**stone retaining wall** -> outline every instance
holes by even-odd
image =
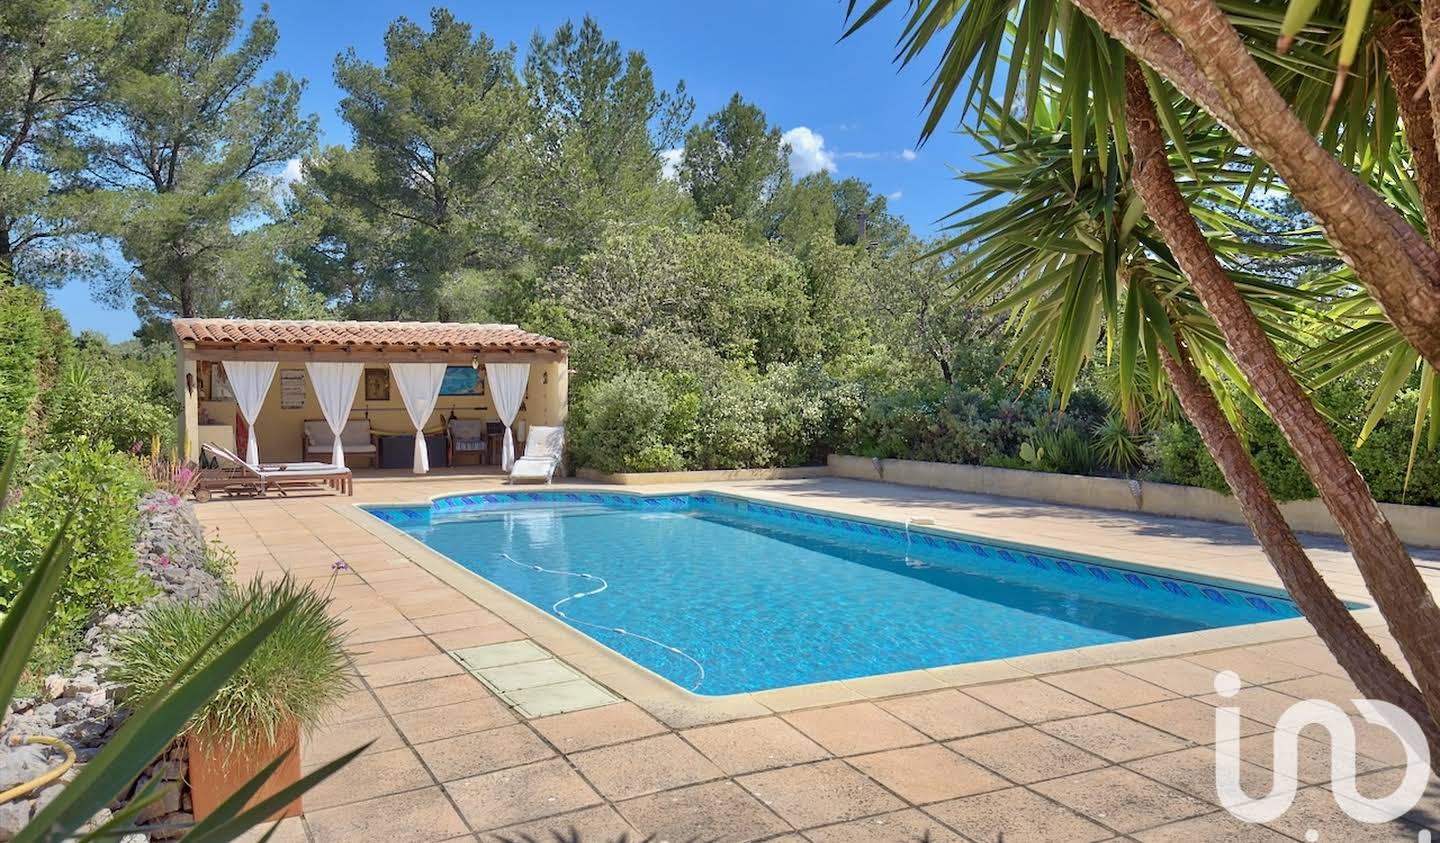
[[[971,465],[833,455],[827,460],[834,476],[862,479],[1038,501],[1238,524],[1245,523],[1240,507],[1232,497],[1203,488],[1144,481],[1069,475]],[[1440,508],[1381,503],[1380,507],[1403,540],[1417,546],[1440,547]],[[1320,500],[1283,502],[1280,509],[1295,530],[1339,536],[1339,529]]]
[[[56,766],[64,756],[51,748],[23,743],[26,736],[43,735],[59,738],[75,748],[78,763],[55,783],[24,799],[0,804],[0,841],[10,841],[36,812],[59,794],[62,789],[99,750],[127,716],[125,687],[106,680],[106,671],[115,663],[110,652],[113,636],[140,624],[145,606],[125,608],[97,619],[84,635],[82,651],[75,655],[69,668],[46,678],[41,696],[15,700],[0,723],[0,791],[28,781]],[[221,581],[204,569],[206,551],[201,527],[191,504],[165,492],[155,492],[140,500],[137,515],[135,548],[137,564],[158,589],[145,605],[164,600],[204,601],[210,599],[222,589]],[[140,817],[141,823],[170,824],[190,821],[187,791],[178,785]],[[140,784],[158,775],[170,782],[183,783],[186,771],[183,741],[179,742],[139,777]],[[121,843],[144,843],[146,835],[131,835]],[[108,809],[95,818],[97,824],[109,816]],[[162,839],[174,835],[151,834],[153,839]]]
[[[827,466],[806,466],[802,467],[755,469],[737,469],[698,471],[608,473],[584,468],[578,470],[576,476],[582,480],[623,485],[650,485],[672,483],[697,483],[751,480],[797,479],[830,476],[832,470]]]

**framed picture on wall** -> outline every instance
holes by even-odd
[[[476,369],[470,366],[448,366],[441,386],[440,395],[445,396],[476,395],[484,395],[485,390],[484,379]]]
[[[370,401],[390,401],[390,373],[388,368],[366,368],[364,376],[365,400]]]

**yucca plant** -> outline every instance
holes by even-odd
[[[81,835],[78,830],[119,797],[148,765],[164,751],[208,700],[236,674],[296,608],[293,600],[275,607],[241,635],[227,638],[236,618],[232,618],[150,693],[112,738],[13,840],[17,843],[112,840],[138,830],[133,826],[140,812],[166,794],[158,776],[139,790],[132,800],[95,831]],[[46,624],[54,597],[65,577],[70,551],[66,537],[67,519],[0,624],[0,710],[7,710],[25,666]],[[279,761],[259,773],[203,821],[183,831],[189,843],[215,843],[234,839],[337,771],[365,749],[361,747],[321,767],[289,787],[249,808],[244,807],[279,765]],[[18,440],[11,446],[0,469],[0,518],[6,502],[19,451]]]
[[[1129,475],[1143,464],[1142,437],[1137,432],[1133,431],[1124,419],[1112,414],[1098,424],[1093,431],[1094,450],[1099,461],[1108,468],[1120,474]]]

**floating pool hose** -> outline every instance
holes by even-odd
[[[682,650],[652,638],[620,628],[593,623],[568,616],[561,608],[562,604],[601,593],[608,588],[608,583],[604,578],[589,573],[554,570],[531,564],[519,562],[507,553],[502,552],[500,556],[515,565],[538,572],[577,578],[601,584],[592,590],[576,593],[563,598],[552,605],[552,611],[558,616],[573,624],[594,628],[641,640],[676,654],[692,662],[698,671],[698,678],[689,688],[692,692],[701,685],[705,677],[705,669],[699,661]]]
[[[55,737],[38,735],[27,737],[24,743],[34,745],[47,745],[59,748],[65,755],[65,760],[58,766],[33,779],[0,793],[0,804],[25,795],[58,779],[76,763],[77,757],[75,752],[69,744]]]

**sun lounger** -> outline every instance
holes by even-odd
[[[525,444],[525,454],[516,460],[511,470],[509,482],[513,483],[524,480],[538,480],[549,484],[563,457],[564,427],[555,426],[532,426]]]
[[[209,500],[214,492],[222,491],[229,495],[265,496],[273,490],[283,496],[289,491],[329,489],[339,493],[353,495],[353,477],[349,468],[338,468],[328,463],[310,462],[250,465],[232,451],[213,443],[206,443],[203,450],[219,463],[219,467],[202,469],[195,488],[195,499],[202,502]]]

